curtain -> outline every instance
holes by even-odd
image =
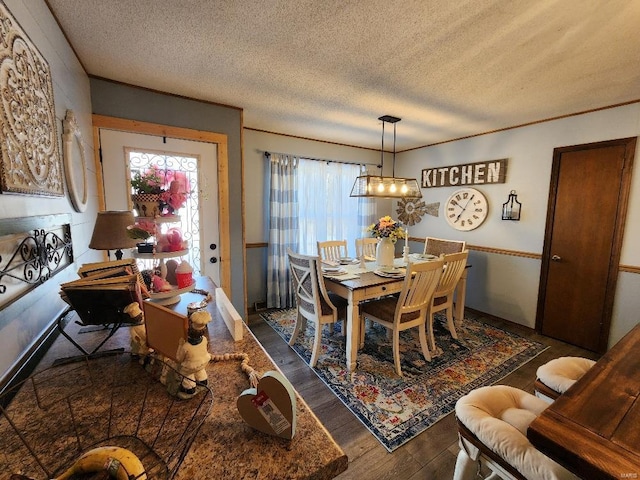
[[[286,251],[288,247],[295,252],[299,252],[298,185],[298,159],[294,156],[271,153],[269,157],[270,161],[269,192],[269,234],[267,276],[267,308],[288,308],[295,305],[295,297],[289,271]]]
[[[376,201],[370,198],[358,197],[358,224],[363,228],[360,237],[365,237],[370,236],[370,233],[366,232],[366,228],[377,221],[377,205]],[[367,174],[366,166],[363,165],[360,170],[359,175],[361,176]]]
[[[375,203],[369,199],[349,196],[355,180],[364,170],[362,165],[312,160],[301,158],[299,166],[299,178],[298,195],[300,220],[299,229],[300,253],[317,256],[317,241],[334,240],[347,240],[349,255],[355,256],[355,238],[366,236],[365,228],[375,219]]]

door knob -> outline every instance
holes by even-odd
[[[209,261],[211,261],[209,262],[213,264],[217,263],[218,259],[215,257],[211,257]]]
[[[561,257],[557,255],[553,255],[551,258],[551,260],[556,262],[561,261]]]

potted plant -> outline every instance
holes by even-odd
[[[157,228],[155,222],[138,218],[135,224],[127,226],[127,233],[130,238],[144,240],[144,242],[137,243],[137,248],[139,253],[153,253],[155,246],[154,242],[149,240],[157,234]]]
[[[131,180],[131,186],[134,192],[131,196],[134,208],[140,217],[153,217],[161,215],[160,204],[160,194],[164,191],[163,187],[165,177],[164,172],[154,165],[145,170],[136,172]]]
[[[154,217],[162,215],[172,215],[185,204],[189,193],[188,180],[184,172],[169,170],[164,170],[155,165],[151,165],[148,169],[136,172],[131,180],[131,186],[134,193],[131,196],[134,207],[140,217]]]

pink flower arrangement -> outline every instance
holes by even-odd
[[[147,220],[143,218],[138,218],[135,224],[127,226],[127,232],[129,236],[134,239],[142,239],[146,240],[157,235],[157,227],[155,222]]]
[[[163,213],[170,215],[184,206],[190,192],[190,187],[188,178],[185,172],[159,168],[157,165],[151,165],[148,169],[141,171],[135,173],[131,181],[131,185],[135,194],[156,194],[160,195],[160,206]]]
[[[169,185],[168,189],[160,194],[160,200],[166,204],[170,214],[183,207],[186,202],[189,192],[188,183],[188,179],[185,173],[181,171],[169,171],[166,177]]]

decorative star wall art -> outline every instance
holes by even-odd
[[[48,64],[10,13],[2,1],[0,3],[0,139],[2,137],[0,165],[0,186],[3,193],[8,192],[35,195],[64,196],[64,189],[62,167],[59,149],[51,74]]]
[[[419,199],[411,199],[404,198],[398,201],[398,206],[396,210],[399,219],[403,224],[411,226],[419,223],[424,215],[427,214],[437,217],[440,203],[425,204],[425,202]]]

